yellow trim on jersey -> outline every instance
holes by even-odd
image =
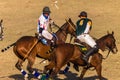
[[[92,22],[90,21],[89,20],[87,24],[91,26],[92,26]]]
[[[83,25],[83,21],[85,20],[81,20],[79,24],[79,25]]]

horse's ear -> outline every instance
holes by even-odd
[[[71,21],[71,18],[69,17],[66,18],[67,21]]]
[[[70,23],[71,22],[71,18],[69,18]]]
[[[114,35],[114,31],[112,31],[112,35]]]
[[[69,22],[67,21],[69,20],[65,19],[66,22]]]
[[[2,24],[3,20],[2,18],[0,22],[1,22]]]

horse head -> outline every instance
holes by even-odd
[[[108,42],[106,44],[110,52],[115,53],[119,52],[118,51],[116,44],[116,40],[114,36],[114,31],[112,31],[111,35],[108,31],[108,35],[107,33],[108,37],[107,35],[108,38],[106,42]]]
[[[68,25],[67,29],[67,33],[71,34],[72,36],[76,37],[76,32],[75,34],[76,28],[76,27],[72,20],[71,19],[70,17],[68,20],[66,18],[66,24]]]
[[[112,33],[109,33],[108,31],[107,35],[104,36],[96,41],[100,49],[103,51],[105,50],[106,47],[109,51],[108,53],[112,52],[113,53],[117,53],[118,50],[116,44],[116,40],[114,36],[114,32],[112,30]]]

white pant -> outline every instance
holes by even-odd
[[[88,34],[83,34],[76,37],[82,42],[85,42],[86,43],[91,47],[93,48],[96,44],[96,43],[92,37]]]
[[[43,30],[42,32],[42,36],[46,38],[47,39],[51,40],[53,38],[52,34],[47,31],[48,30]]]

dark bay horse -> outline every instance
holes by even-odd
[[[101,76],[102,66],[102,60],[103,56],[98,52],[92,55],[90,61],[89,60],[89,64],[87,67],[85,61],[82,59],[83,55],[83,54],[80,49],[79,46],[79,45],[67,43],[64,44],[61,44],[57,45],[57,46],[54,50],[54,54],[52,55],[52,59],[49,65],[45,66],[44,71],[45,72],[53,68],[54,68],[50,75],[50,77],[52,77],[53,78],[60,70],[66,63],[71,62],[76,65],[83,66],[83,70],[82,71],[79,79],[82,80],[84,75],[85,75],[86,72],[89,68],[94,67],[97,73],[100,80],[102,80],[102,74]],[[111,33],[113,34],[107,33],[109,34],[105,35],[96,41],[99,47],[99,50],[100,48],[103,52],[106,48],[110,51],[108,52],[117,53],[118,50],[116,46],[116,41],[114,37],[114,32]],[[86,47],[89,48],[91,47]]]
[[[36,56],[44,59],[50,60],[50,55],[52,54],[47,52],[50,50],[51,50],[51,46],[49,45],[45,45],[40,42],[38,42],[38,39],[36,37],[32,36],[23,36],[14,43],[9,46],[8,47],[1,50],[3,52],[7,50],[8,49],[13,46],[13,50],[17,57],[19,58],[18,61],[15,66],[16,66],[16,68],[22,72],[24,76],[25,75],[26,77],[26,73],[21,67],[23,63],[27,58],[28,61],[27,70],[31,73],[35,72],[34,71],[32,67],[35,61]],[[65,43],[67,36],[67,34],[71,34],[71,35],[75,36],[75,31],[76,27],[70,18],[68,19],[70,20],[66,20],[66,21],[59,29],[55,34],[56,34],[57,38],[56,44],[58,44]],[[36,72],[35,74],[37,74]]]

